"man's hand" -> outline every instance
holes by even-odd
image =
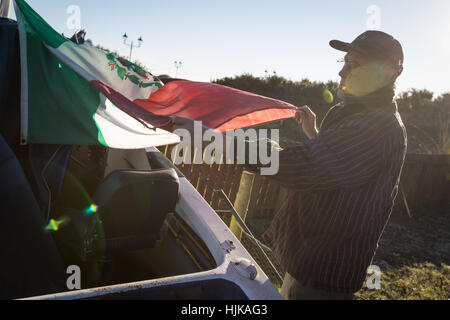
[[[301,124],[304,132],[309,139],[315,138],[317,136],[318,132],[317,128],[316,127],[316,116],[309,107],[305,105],[306,106],[298,107],[297,110],[295,118],[298,124]]]

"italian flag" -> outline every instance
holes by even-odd
[[[179,142],[179,136],[158,128],[169,124],[170,118],[166,116],[159,116],[141,108],[134,103],[134,99],[146,99],[161,87],[162,83],[140,67],[88,44],[76,44],[59,34],[48,24],[23,0],[15,0],[15,10],[19,28],[21,56],[21,139],[23,144],[30,143],[93,145],[99,144],[113,148],[132,149],[171,144]]]
[[[168,131],[173,117],[179,116],[201,121],[204,125],[221,132],[254,126],[287,118],[295,117],[296,108],[288,103],[220,85],[210,83],[186,81],[172,81],[165,85],[142,68],[126,60],[87,44],[76,44],[59,34],[47,23],[24,0],[14,0],[19,30],[21,58],[21,137],[23,144],[32,143],[90,145],[100,144],[109,147],[125,149],[133,149],[172,144],[180,141],[178,136]]]

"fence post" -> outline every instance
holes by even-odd
[[[260,201],[259,197],[261,196],[261,191],[262,177],[258,174],[253,174],[253,185],[252,185],[250,197],[247,210],[246,219],[254,218],[256,215],[257,217],[256,213],[260,211],[261,207],[261,205],[257,205],[257,201],[258,203]]]
[[[256,175],[252,173],[243,170],[240,181],[239,189],[237,193],[236,198],[234,205],[235,209],[245,223],[247,215],[252,196],[253,190],[255,187],[255,181]],[[235,235],[241,241],[242,231],[239,225],[233,216],[230,223],[230,229]]]

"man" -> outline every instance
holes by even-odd
[[[299,108],[296,116],[309,140],[299,145],[289,147],[279,152],[279,172],[271,177],[289,190],[287,200],[263,237],[286,272],[281,292],[284,299],[351,299],[354,293],[361,288],[366,277],[367,268],[371,263],[380,237],[389,218],[398,190],[398,184],[406,152],[406,132],[396,106],[393,100],[395,81],[402,71],[403,55],[400,43],[388,34],[377,31],[366,31],[350,43],[334,40],[329,43],[333,48],[346,52],[344,66],[338,75],[342,78],[337,96],[343,101],[331,108],[317,131],[315,114],[306,106]],[[183,119],[175,119],[175,127],[187,127]]]
[[[393,100],[395,79],[402,73],[403,53],[399,42],[386,33],[375,31],[369,31],[360,35],[351,44],[334,40],[329,43],[333,48],[347,52],[344,66],[339,74],[342,80],[337,95],[343,102],[333,107],[322,122],[320,133],[315,126],[315,116],[308,107],[302,107],[298,114],[298,119],[303,125],[304,132],[311,140],[300,146],[283,150],[280,154],[280,170],[274,178],[292,190],[285,209],[277,216],[265,236],[287,272],[281,292],[285,298],[294,299],[304,298],[331,299],[349,298],[362,287],[366,275],[366,271],[374,256],[378,241],[389,218],[398,189],[399,179],[406,152],[406,132]]]

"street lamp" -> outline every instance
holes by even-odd
[[[133,39],[131,42],[127,42],[128,38],[127,34],[125,33],[122,37],[125,45],[130,47],[130,51],[129,60],[131,63],[132,52],[133,48],[140,48],[143,42],[143,41],[142,37],[139,37],[137,41],[138,41],[138,45],[135,45],[133,41]]]
[[[175,78],[177,78],[179,67],[180,69],[182,65],[182,61],[174,61],[174,63],[176,70]]]

